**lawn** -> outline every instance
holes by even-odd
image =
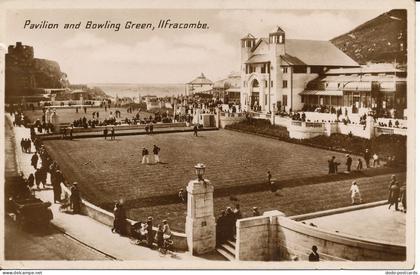
[[[49,140],[44,143],[52,158],[58,162],[68,181],[78,181],[83,196],[93,203],[110,210],[113,202],[121,198],[125,200],[127,207],[131,209],[129,215],[134,218],[143,218],[150,214],[168,218],[178,229],[182,229],[185,218],[185,206],[177,202],[176,194],[180,188],[184,188],[190,179],[195,177],[194,165],[200,161],[206,164],[206,178],[210,179],[215,187],[215,210],[219,210],[227,205],[233,205],[229,197],[233,195],[238,198],[244,208],[249,210],[253,205],[261,206],[262,210],[277,208],[290,214],[304,213],[348,203],[341,198],[331,203],[324,200],[323,194],[330,192],[329,199],[339,198],[330,182],[334,179],[326,175],[328,170],[327,161],[333,154],[341,162],[340,171],[344,170],[345,154],[289,143],[267,138],[225,130],[201,132],[199,137],[193,137],[192,133],[177,133],[119,137],[114,141],[98,138],[74,140]],[[271,193],[263,191],[267,169],[272,172],[273,178],[284,186],[284,190],[293,190],[288,196],[273,197]],[[149,165],[141,165],[141,149],[144,145],[150,150],[156,143],[161,149],[160,157],[163,164]],[[329,183],[328,188],[318,190],[324,180]],[[372,200],[378,200],[384,196],[378,193]],[[337,174],[335,181],[346,176]],[[307,189],[310,183],[317,188]],[[347,181],[343,190],[349,188]],[[284,205],[289,207],[284,211]],[[353,168],[357,165],[354,160]]]

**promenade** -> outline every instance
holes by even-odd
[[[92,219],[83,215],[75,215],[64,213],[59,210],[59,204],[54,204],[53,199],[53,194],[50,188],[45,190],[39,190],[35,192],[36,197],[44,201],[50,201],[52,204],[51,208],[54,217],[52,221],[52,225],[63,233],[100,252],[114,259],[119,260],[176,261],[186,260],[190,262],[197,261],[225,260],[222,256],[216,253],[211,254],[200,257],[193,256],[186,252],[176,252],[176,256],[160,254],[157,250],[153,250],[146,247],[133,244],[130,239],[111,232],[111,228]],[[24,173],[25,177],[34,172],[34,168],[30,164],[31,154],[21,153],[20,146],[15,151],[20,170]],[[19,144],[21,138],[29,138],[29,129],[22,127],[14,127],[14,132],[15,144]],[[49,184],[49,176],[46,183]]]

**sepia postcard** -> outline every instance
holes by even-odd
[[[415,130],[414,1],[335,1],[331,0],[267,1],[34,1],[3,1],[0,10],[1,101],[3,179],[2,184],[1,269],[10,269],[379,269],[412,271],[415,267]]]

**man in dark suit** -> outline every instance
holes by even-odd
[[[319,258],[319,254],[317,252],[317,246],[313,245],[315,246],[312,246],[312,251],[309,255],[309,261],[313,262],[321,260]]]

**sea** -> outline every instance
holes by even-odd
[[[121,98],[123,97],[138,98],[139,96],[143,97],[149,95],[154,95],[158,97],[169,97],[173,96],[175,97],[185,95],[185,84],[143,84],[121,83],[89,83],[87,87],[96,87],[100,88],[108,95],[113,97],[117,96]]]

